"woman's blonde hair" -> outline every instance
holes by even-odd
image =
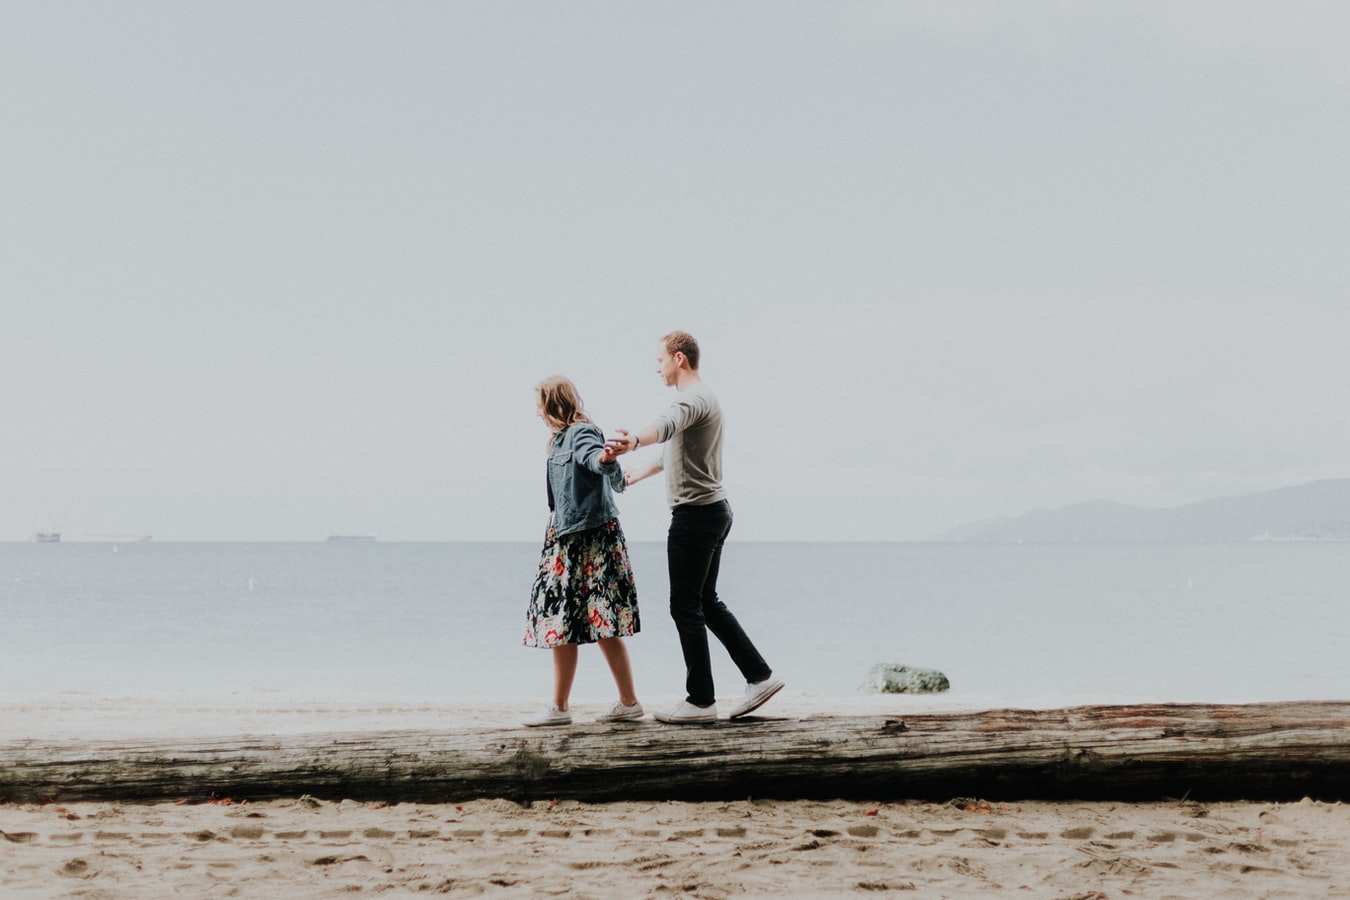
[[[536,391],[546,423],[555,431],[559,431],[573,424],[592,421],[584,410],[582,400],[574,384],[567,377],[556,375],[545,379],[536,386]]]

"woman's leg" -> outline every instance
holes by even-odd
[[[568,710],[570,694],[577,666],[578,652],[578,644],[561,644],[552,649],[555,676],[554,698],[553,702],[557,709],[564,711]]]
[[[598,645],[611,671],[618,689],[620,702],[627,706],[634,706],[637,702],[629,658],[624,641],[619,637],[599,639]]]

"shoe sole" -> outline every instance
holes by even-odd
[[[734,719],[742,717],[756,710],[765,704],[781,690],[785,686],[784,683],[780,682],[770,690],[757,697],[746,706],[742,708],[738,708],[729,714],[729,718]]]
[[[718,718],[700,718],[696,719],[686,718],[664,718],[658,715],[654,717],[657,721],[665,724],[680,725],[709,724],[716,724]]]
[[[601,723],[634,722],[639,721],[644,718],[645,713],[644,714],[631,715],[611,717],[597,717],[595,721]]]

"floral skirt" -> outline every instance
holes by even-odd
[[[595,643],[598,639],[632,635],[640,630],[636,588],[625,538],[617,520],[611,520],[598,528],[557,536],[550,521],[527,612],[523,645],[548,648],[563,644]]]

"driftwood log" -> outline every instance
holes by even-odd
[[[257,800],[302,796],[389,802],[450,802],[476,798],[615,800],[632,799],[856,798],[861,799],[1165,799],[1350,799],[1350,701],[1235,705],[1180,704],[1093,706],[1051,710],[999,710],[858,717],[754,718],[708,726],[664,726],[653,722],[544,729],[335,733],[165,741],[12,741],[0,743],[0,801],[32,802],[205,800],[210,796]]]

